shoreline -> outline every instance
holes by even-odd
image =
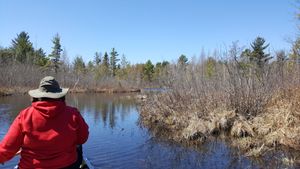
[[[77,88],[75,89],[71,89],[70,88],[69,93],[106,93],[110,94],[119,93],[141,93],[141,90],[143,89],[135,88],[105,88],[89,89]],[[23,95],[27,94],[28,91],[32,89],[30,88],[23,88],[15,87],[13,88],[0,88],[0,97],[14,96],[19,95]]]

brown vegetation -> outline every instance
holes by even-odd
[[[123,93],[140,92],[139,84],[130,81],[120,80],[116,79],[112,77],[105,77],[102,79],[95,80],[93,73],[79,74],[75,74],[71,68],[65,67],[62,69],[65,70],[56,74],[50,70],[44,70],[41,68],[34,65],[29,65],[17,63],[13,64],[9,64],[7,65],[3,64],[0,67],[0,74],[1,78],[0,83],[0,96],[6,96],[14,94],[22,94],[27,93],[28,90],[35,88],[37,88],[39,82],[44,76],[51,75],[56,77],[60,83],[62,87],[66,87],[70,88],[70,92],[77,93],[87,92],[100,93]]]
[[[264,111],[259,114],[248,119],[232,110],[230,111],[220,109],[216,109],[204,116],[195,111],[194,113],[189,112],[189,108],[184,111],[175,111],[169,107],[163,105],[166,101],[162,101],[166,94],[162,94],[161,96],[155,96],[143,103],[141,117],[143,125],[150,127],[150,129],[155,135],[162,136],[166,136],[170,139],[181,142],[200,143],[208,137],[222,133],[232,136],[231,139],[234,146],[244,151],[247,156],[260,156],[266,151],[276,147],[283,146],[297,150],[300,150],[300,98],[300,89],[293,89],[276,94],[268,103],[265,107]]]
[[[223,133],[229,137],[232,141],[232,145],[238,148],[248,156],[259,156],[264,154],[268,150],[282,146],[298,150],[300,150],[300,89],[296,86],[299,86],[299,64],[293,60],[289,60],[273,61],[271,64],[266,62],[263,68],[253,62],[245,60],[240,57],[242,52],[237,46],[233,46],[230,52],[226,55],[228,59],[218,61],[211,59],[203,59],[199,62],[192,62],[181,71],[177,66],[172,67],[168,73],[171,76],[165,80],[165,85],[170,89],[165,92],[148,97],[147,101],[142,103],[141,110],[141,121],[142,125],[149,127],[154,135],[166,137],[173,140],[186,143],[199,144],[211,136],[215,136]]]
[[[125,88],[127,89],[123,88],[101,88],[91,89],[75,88],[76,89],[72,89],[68,92],[73,93],[136,93],[141,91],[140,89],[134,88]]]

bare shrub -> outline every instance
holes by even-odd
[[[259,67],[252,63],[241,58],[241,49],[234,45],[230,51],[223,56],[213,58],[203,56],[199,62],[191,62],[183,67],[175,64],[170,65],[168,71],[168,75],[163,81],[167,91],[162,93],[150,96],[142,105],[141,116],[142,123],[151,129],[155,128],[155,135],[167,136],[170,139],[178,141],[195,141],[200,142],[204,141],[207,137],[224,132],[228,132],[234,138],[233,145],[245,151],[246,155],[251,156],[257,156],[274,147],[283,146],[296,149],[300,149],[300,129],[299,125],[300,121],[300,96],[298,87],[300,83],[299,78],[300,71],[299,64],[291,60],[280,59],[284,57],[284,53],[277,53],[279,59],[274,61],[263,66],[263,70],[258,71]]]

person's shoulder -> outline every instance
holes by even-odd
[[[74,107],[68,106],[66,106],[67,111],[72,113],[76,114],[80,113],[78,109]]]
[[[82,118],[82,117],[79,110],[77,108],[69,106],[66,106],[67,113],[71,118],[72,116],[72,119],[76,121],[76,119],[81,118]]]
[[[19,115],[27,115],[31,114],[32,110],[33,112],[33,107],[31,106],[29,106],[20,111]]]
[[[32,106],[29,106],[20,111],[16,118],[21,119],[19,120],[23,120],[31,118],[33,111],[34,111]]]

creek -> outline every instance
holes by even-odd
[[[96,94],[69,94],[67,97],[67,104],[78,108],[89,126],[90,135],[87,143],[83,146],[85,155],[95,168],[104,169],[121,169],[168,168],[188,169],[199,168],[244,168],[289,168],[279,160],[269,159],[250,159],[242,155],[236,150],[230,147],[226,142],[221,139],[216,138],[209,141],[200,146],[194,147],[183,146],[176,143],[153,137],[148,130],[139,125],[139,105],[133,97],[135,96],[124,94],[120,95]],[[0,97],[0,139],[3,138],[13,120],[22,109],[30,105],[30,97],[26,95],[22,96]],[[4,165],[0,165],[0,168],[6,169],[11,169],[18,163],[19,157],[15,157]]]

